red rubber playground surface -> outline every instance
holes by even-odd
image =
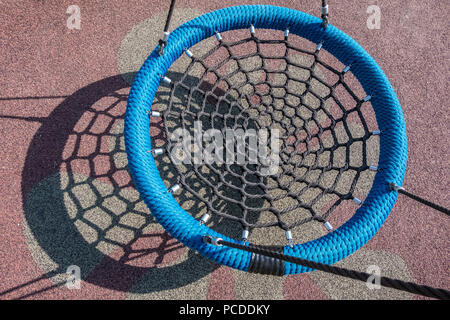
[[[249,274],[214,264],[174,240],[153,220],[134,187],[127,170],[127,161],[123,141],[123,119],[131,78],[160,38],[169,6],[170,0],[136,1],[7,1],[0,3],[0,131],[0,299],[375,299],[424,299],[418,296],[392,289],[369,290],[365,284],[318,272],[286,277],[277,277]],[[408,137],[408,165],[404,186],[408,190],[450,208],[449,185],[449,160],[450,114],[448,88],[449,80],[449,25],[445,13],[450,10],[449,1],[430,1],[346,0],[330,2],[330,22],[351,36],[371,54],[387,75],[401,102],[405,117]],[[364,271],[371,265],[378,265],[383,275],[450,290],[449,268],[450,224],[447,216],[401,196],[383,227],[367,245],[337,265]],[[227,6],[242,4],[269,4],[286,6],[315,15],[320,15],[320,1],[195,1],[177,0],[171,28],[201,14]],[[381,10],[381,29],[369,29],[366,22],[369,16],[366,8],[376,4]],[[69,289],[66,285],[68,268],[75,265],[80,268],[82,280],[79,289]],[[79,5],[81,18],[80,29],[68,29],[69,5]]]

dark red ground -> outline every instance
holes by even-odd
[[[120,51],[121,47],[140,49],[140,43],[125,45],[121,43],[135,26],[151,18],[160,23],[148,35],[149,43],[141,42],[144,48],[152,48],[162,29],[170,1],[81,1],[81,30],[70,30],[66,27],[67,7],[73,2],[61,1],[1,1],[0,6],[0,145],[0,262],[0,299],[28,298],[33,299],[234,299],[247,298],[251,299],[420,298],[384,289],[378,293],[367,293],[367,288],[318,273],[279,279],[247,275],[224,267],[220,268],[193,254],[155,226],[144,232],[123,251],[111,250],[106,255],[86,242],[77,240],[77,232],[68,218],[59,220],[56,203],[62,200],[61,185],[55,183],[58,172],[68,172],[63,155],[80,119],[88,116],[88,109],[102,98],[116,92],[126,95],[129,85],[120,75],[125,69],[120,66],[133,64],[132,51]],[[365,1],[330,1],[330,21],[357,41],[376,59],[389,78],[402,104],[407,127],[409,160],[404,187],[449,208],[450,165],[448,140],[450,135],[448,92],[449,74],[448,1]],[[343,265],[356,268],[378,263],[388,275],[429,285],[449,289],[449,238],[450,224],[446,216],[406,198],[400,198],[385,224],[358,256]],[[94,159],[95,168],[74,164],[70,171],[104,181],[113,180],[118,190],[129,184],[129,178],[125,170],[105,169],[108,159]],[[250,4],[256,1],[190,1],[178,0],[177,7],[181,13],[196,14],[236,4]],[[79,290],[68,290],[65,285],[65,270],[71,264],[81,265],[84,279]],[[258,3],[282,5],[318,15],[320,1],[258,1]],[[370,30],[366,27],[367,7],[376,3],[381,9],[381,30]],[[123,114],[125,103],[124,98],[115,112],[118,118]],[[108,154],[107,143],[102,145]]]

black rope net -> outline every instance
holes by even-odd
[[[161,75],[164,85],[160,86],[152,107],[151,126],[151,136],[160,133],[160,138],[152,140],[152,150],[164,149],[164,153],[155,157],[160,172],[168,188],[177,184],[182,188],[175,195],[180,205],[198,219],[211,216],[207,223],[217,231],[240,240],[244,229],[262,245],[286,245],[285,233],[290,230],[295,242],[304,242],[318,237],[332,226],[336,228],[348,219],[363,202],[372,184],[378,160],[378,133],[370,99],[351,72],[351,66],[345,66],[321,47],[295,35],[273,30],[252,29],[229,31],[203,41],[196,45],[174,63],[166,75]]]

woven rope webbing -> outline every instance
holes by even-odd
[[[164,147],[168,153],[171,161],[170,170],[160,168],[162,177],[180,177],[171,183],[181,183],[183,189],[192,195],[212,213],[238,223],[246,230],[276,226],[288,230],[312,221],[325,222],[333,211],[342,201],[355,199],[354,193],[361,176],[365,173],[366,193],[374,176],[369,170],[377,163],[377,140],[365,119],[370,112],[370,98],[354,92],[346,80],[351,76],[348,68],[338,69],[323,59],[320,45],[310,50],[301,48],[292,43],[287,32],[278,39],[260,39],[253,30],[239,40],[225,41],[218,35],[219,43],[201,57],[185,57],[187,66],[182,73],[170,72],[166,75],[170,80],[167,109],[156,101],[152,110],[157,110],[155,106],[162,108],[162,123],[158,123],[167,141],[156,141],[153,148]],[[264,176],[260,174],[262,165],[249,163],[249,155],[245,153],[245,163],[202,163],[174,164],[173,151],[178,142],[168,138],[180,127],[194,136],[196,121],[201,123],[203,131],[217,128],[225,137],[227,129],[279,129],[281,133],[280,146],[280,167],[275,175]],[[237,144],[222,146],[222,152],[237,150]],[[198,145],[205,149],[209,144],[201,140]],[[246,139],[246,153],[251,147]],[[370,160],[367,152],[373,153]]]

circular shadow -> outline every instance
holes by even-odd
[[[34,238],[37,245],[29,249],[40,251],[32,255],[50,259],[53,271],[48,273],[48,277],[65,273],[68,266],[75,265],[80,267],[83,280],[105,288],[136,293],[146,293],[177,288],[199,280],[212,272],[218,265],[186,249],[172,238],[158,226],[140,199],[128,174],[123,139],[123,117],[129,86],[123,79],[133,77],[132,73],[124,75],[116,75],[93,83],[79,90],[62,102],[42,123],[29,146],[22,175],[22,196],[24,207],[24,218],[30,233],[28,238]],[[36,261],[42,266],[44,262]]]

